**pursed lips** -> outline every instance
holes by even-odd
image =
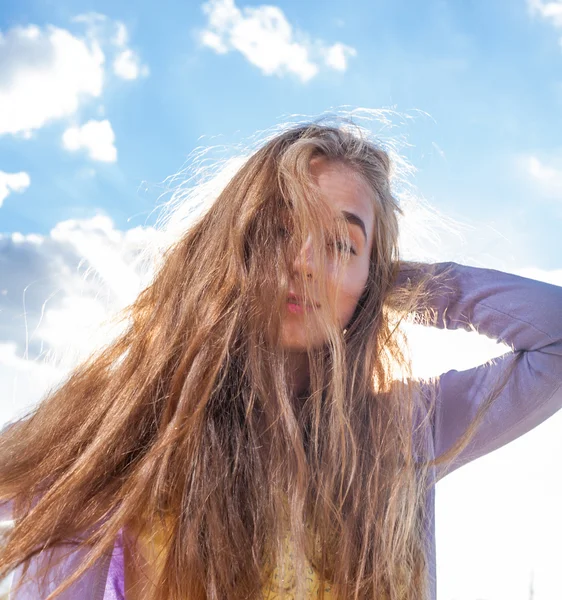
[[[318,308],[320,305],[317,303],[304,303],[303,298],[292,292],[290,292],[287,297],[287,301],[288,303],[300,306],[310,307],[314,306]]]

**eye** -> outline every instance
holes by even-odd
[[[339,253],[358,255],[355,249],[352,245],[348,245],[345,241],[341,240],[334,240],[336,241],[329,242],[327,246],[332,247],[336,246]]]

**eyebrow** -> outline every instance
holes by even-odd
[[[362,231],[366,242],[367,240],[367,235],[366,228],[364,222],[360,217],[353,213],[344,210],[341,213],[345,221],[349,223],[358,226]]]

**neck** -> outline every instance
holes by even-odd
[[[292,352],[287,354],[287,373],[289,390],[293,398],[297,398],[305,392],[309,386],[310,377],[308,356],[306,352]]]

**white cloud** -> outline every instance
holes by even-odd
[[[124,47],[127,45],[129,37],[128,31],[124,23],[120,22],[116,22],[116,30],[113,38],[113,42],[116,46],[120,47]]]
[[[562,269],[555,270],[551,271],[546,271],[533,267],[525,267],[527,268],[518,269],[516,274],[533,279],[534,279],[555,285],[562,286]]]
[[[325,54],[325,60],[326,64],[334,69],[341,71],[346,71],[347,69],[348,58],[356,56],[357,52],[354,48],[341,43],[337,43],[326,49]]]
[[[562,0],[547,1],[541,0],[527,0],[527,3],[531,16],[537,16],[549,22],[554,28],[562,31]],[[560,46],[562,47],[562,36],[560,36],[558,41]]]
[[[67,150],[74,151],[82,149],[86,149],[90,158],[94,160],[106,162],[115,162],[117,159],[117,150],[114,144],[115,140],[115,135],[110,123],[107,119],[102,121],[91,120],[79,127],[71,127],[66,130],[62,137],[63,145]]]
[[[115,22],[115,32],[112,39],[113,44],[120,49],[113,62],[113,71],[119,77],[126,80],[134,80],[141,76],[145,77],[149,75],[149,69],[147,65],[143,65],[137,52],[128,47],[129,35],[127,28],[123,22]]]
[[[537,15],[551,22],[556,28],[562,28],[562,0],[547,1],[541,0],[527,0],[527,4],[530,12],[533,16]]]
[[[321,40],[311,41],[307,35],[294,30],[281,9],[272,5],[238,8],[233,0],[211,0],[203,5],[203,10],[208,17],[208,27],[202,32],[200,37],[202,44],[222,55],[230,51],[238,51],[252,64],[259,68],[264,74],[282,76],[288,73],[294,74],[305,82],[318,75],[320,62],[324,62],[328,67],[342,71],[347,70],[347,59],[356,54],[355,49],[340,43],[328,46]]]
[[[79,39],[68,31],[49,25],[42,29],[33,25],[25,27],[15,27],[0,37],[0,130],[0,134],[27,134],[52,120],[70,116],[75,113],[81,101],[86,98],[99,98],[102,92],[105,57],[97,41]]]
[[[73,17],[72,21],[79,23],[84,23],[87,25],[89,34],[95,37],[98,37],[100,29],[104,27],[108,21],[108,17],[106,15],[92,11],[93,12],[85,13]]]
[[[39,400],[49,387],[58,383],[79,360],[112,337],[117,332],[106,320],[134,299],[150,274],[144,264],[144,251],[157,234],[154,229],[141,227],[125,231],[117,230],[107,216],[98,216],[87,220],[72,220],[61,222],[47,235],[0,235],[0,261],[2,265],[2,282],[0,286],[0,399],[0,426]]]
[[[225,54],[229,51],[229,47],[224,43],[221,36],[209,30],[202,32],[201,36],[201,40],[204,45],[214,50],[219,54]]]
[[[562,161],[558,164],[548,164],[535,155],[521,157],[520,161],[527,176],[538,188],[544,196],[562,201]]]
[[[138,55],[131,49],[125,49],[117,55],[113,63],[113,69],[115,74],[121,78],[127,80],[132,80],[136,79],[140,76],[147,76],[149,73],[148,67],[144,65],[141,65]]]
[[[85,28],[85,34],[80,35],[54,25],[15,27],[0,35],[0,134],[15,134],[30,137],[32,132],[55,120],[65,119],[74,116],[82,104],[101,99],[107,76],[106,59],[112,67],[113,73],[119,78],[129,80],[148,75],[148,67],[142,64],[138,54],[128,46],[129,34],[124,24],[97,13],[76,16],[72,21]]]
[[[26,172],[8,173],[0,171],[0,207],[2,206],[3,202],[11,192],[18,192],[20,193],[26,190],[30,184],[30,177]]]

